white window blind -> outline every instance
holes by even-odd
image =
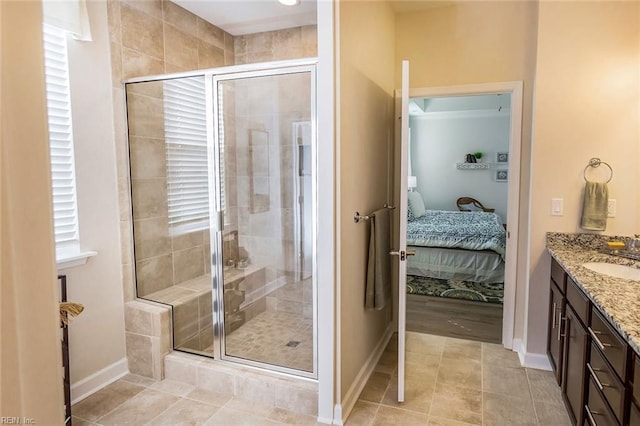
[[[66,35],[64,31],[45,24],[43,25],[45,77],[52,177],[53,197],[53,209],[55,240],[58,253],[62,250],[79,247],[78,219],[76,193],[74,158],[70,94]]]
[[[179,234],[207,228],[209,221],[209,196],[207,146],[205,89],[203,77],[169,80],[164,83],[164,114],[167,163],[168,215],[169,223],[173,234]]]

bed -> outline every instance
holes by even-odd
[[[440,279],[471,281],[481,283],[504,283],[504,260],[506,244],[506,233],[500,218],[496,213],[426,210],[422,215],[409,221],[407,225],[407,245],[409,250],[415,251],[415,256],[408,257],[407,274]]]

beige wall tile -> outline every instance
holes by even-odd
[[[125,330],[128,332],[151,336],[153,332],[152,319],[152,313],[139,308],[138,303],[125,303]]]
[[[166,217],[153,218],[138,220],[134,221],[134,235],[136,260],[141,261],[146,259],[171,253],[171,240],[169,234],[169,225]]]
[[[196,37],[181,31],[170,25],[165,24],[165,62],[192,70],[197,69],[198,65],[198,41]]]
[[[234,391],[234,385],[235,379],[233,375],[225,372],[219,371],[214,367],[203,365],[199,365],[197,369],[197,379],[196,386],[207,391],[221,393],[229,395],[233,395]]]
[[[156,19],[126,4],[121,4],[122,42],[123,46],[137,51],[161,60],[164,58],[163,37],[163,25],[161,19]]]
[[[135,77],[160,74],[164,73],[164,61],[136,51],[128,48],[122,48],[123,74],[123,79],[129,79]]]
[[[131,373],[140,375],[146,377],[153,377],[152,361],[152,344],[150,336],[145,336],[128,332],[125,333],[126,341],[126,350],[129,370]]]
[[[199,276],[204,275],[204,256],[202,247],[195,247],[193,248],[174,252],[174,268],[175,282],[179,283]]]
[[[164,140],[164,107],[162,99],[154,98],[133,93],[129,93],[127,97],[128,117],[128,128],[130,137],[135,136]]]
[[[236,397],[244,400],[257,402],[273,406],[276,401],[276,387],[275,383],[263,377],[256,377],[250,373],[246,373],[241,375],[236,376],[235,391],[235,395]]]
[[[230,52],[233,56],[235,46],[234,37],[230,34],[225,32],[224,37],[224,48],[225,52]]]
[[[152,17],[159,19],[162,19],[162,0],[121,0],[121,4],[132,7],[149,15]]]
[[[127,302],[132,301],[136,296],[136,291],[134,282],[133,265],[131,264],[122,264],[122,271],[123,281],[122,283],[123,287],[123,291],[124,301]]]
[[[196,297],[192,299],[175,305],[173,309],[173,322],[174,342],[176,346],[180,346],[197,335],[199,330],[198,315],[198,301]]]
[[[167,196],[166,179],[159,179],[133,179],[132,185],[133,216],[135,220],[157,217],[168,217]]]
[[[298,387],[278,383],[276,387],[275,406],[299,413],[309,415],[317,415],[318,411],[318,395],[317,391],[313,391],[306,389],[302,389]]]
[[[203,41],[223,49],[225,48],[225,32],[221,29],[200,18],[197,18],[197,37]]]
[[[123,264],[133,264],[133,241],[131,223],[130,221],[120,221],[120,228],[121,256]]]
[[[185,359],[178,356],[166,356],[164,362],[166,379],[180,381],[188,384],[195,385],[196,383],[196,373],[199,362],[191,358]]]
[[[131,176],[133,179],[152,178],[166,178],[166,145],[164,139],[158,139],[135,136],[129,137],[130,149]]]
[[[201,330],[212,327],[212,315],[213,311],[212,304],[212,295],[210,291],[206,292],[198,297],[199,324],[200,331]]]
[[[170,1],[163,1],[164,13],[164,22],[169,24],[191,35],[196,36],[197,34],[197,23],[198,17],[185,9]]]
[[[172,254],[161,256],[141,261],[136,262],[137,292],[139,297],[143,297],[149,294],[171,286],[173,284],[172,269]]]
[[[317,56],[317,25],[311,25],[309,26],[304,26],[301,28],[302,46],[302,50],[303,56],[308,57],[313,57]]]
[[[128,221],[132,220],[131,201],[129,179],[125,177],[126,178],[118,178],[118,191],[119,203],[120,221]]]
[[[122,87],[122,77],[123,73],[122,66],[122,46],[118,43],[111,43],[110,46],[111,66],[112,72],[112,85],[115,87]]]
[[[172,251],[178,251],[198,246],[202,246],[204,243],[204,238],[203,234],[208,231],[194,231],[196,232],[185,233],[187,234],[176,235],[172,237]]]
[[[225,65],[225,54],[224,50],[206,42],[199,40],[198,43],[198,68],[201,69],[220,67]]]
[[[194,385],[185,383],[180,381],[176,381],[167,379],[160,381],[156,382],[150,385],[149,388],[163,392],[178,396],[185,396],[191,392],[195,389]]]
[[[109,32],[109,39],[111,43],[121,44],[121,27],[120,4],[120,0],[107,0],[107,13]]]
[[[142,82],[127,84],[126,86],[126,90],[128,94],[134,94],[147,96],[153,98],[155,98],[159,100],[163,100],[164,94],[164,83],[161,81],[149,81],[147,82]]]
[[[253,34],[245,35],[246,43],[246,49],[247,53],[262,52],[272,52],[273,44],[274,31],[270,32],[265,32]]]

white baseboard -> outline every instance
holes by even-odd
[[[369,378],[373,372],[391,337],[394,329],[390,323],[373,351],[360,370],[354,381],[350,387],[341,403],[336,405],[334,409],[334,424],[343,425],[356,403],[360,394],[364,388]]]
[[[524,367],[542,370],[550,371],[552,370],[550,362],[546,353],[543,354],[527,352],[521,339],[513,339],[513,350],[517,352],[518,354],[521,365]]]
[[[118,361],[91,375],[71,385],[71,402],[74,404],[112,383],[129,373],[127,358],[125,357]]]

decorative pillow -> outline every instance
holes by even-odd
[[[462,204],[461,203],[460,208],[466,211],[482,211],[484,210],[480,207],[472,203],[468,203],[470,204]]]
[[[408,193],[408,202],[414,218],[418,218],[424,215],[426,211],[423,199],[420,193],[416,191],[412,191]]]

